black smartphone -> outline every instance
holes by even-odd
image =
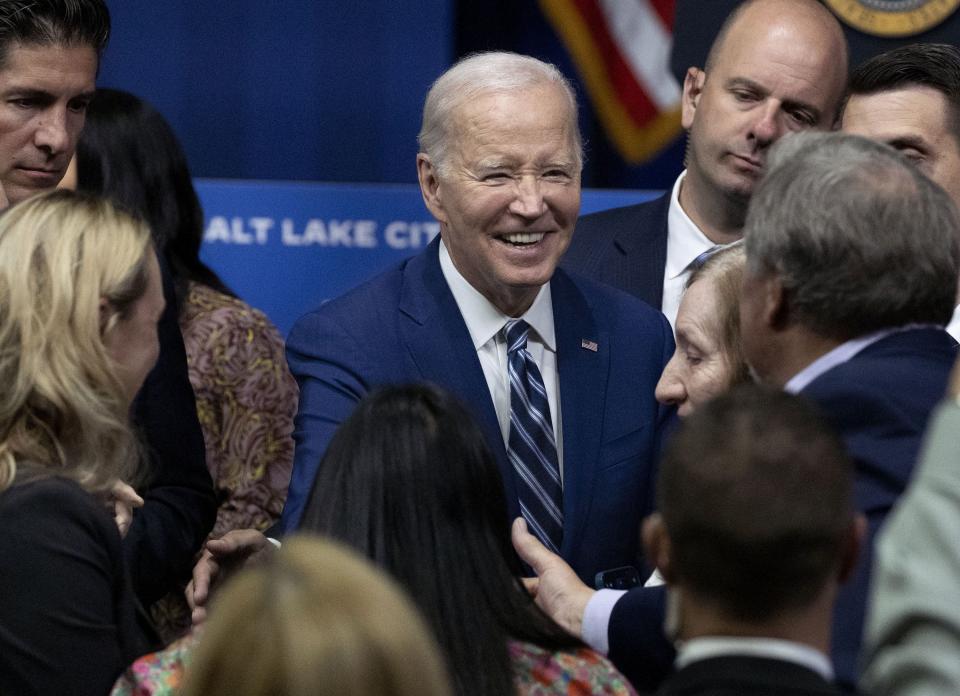
[[[638,570],[631,565],[598,572],[595,577],[595,589],[604,589],[627,590],[632,588],[641,586],[642,584]]]

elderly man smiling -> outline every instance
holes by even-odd
[[[430,381],[452,390],[472,408],[499,463],[512,515],[523,515],[542,542],[558,551],[586,581],[605,569],[637,563],[639,521],[651,504],[654,458],[658,448],[661,414],[654,399],[654,386],[674,347],[669,326],[662,316],[638,300],[555,268],[569,243],[579,208],[581,155],[575,99],[567,81],[553,66],[514,53],[487,53],[462,60],[437,80],[426,97],[417,166],[424,203],[440,223],[441,235],[425,251],[300,319],[288,339],[288,360],[301,388],[294,470],[283,520],[285,530],[295,528],[324,451],[335,429],[368,390],[390,383]]]

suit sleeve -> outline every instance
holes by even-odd
[[[177,319],[178,311],[169,276],[164,270],[164,287],[167,305],[158,326],[160,352],[157,364],[148,376],[134,404],[134,421],[145,439],[150,469],[146,488],[141,491],[145,505],[136,511],[124,545],[136,593],[145,607],[171,590],[176,592],[189,578],[195,556],[215,522],[217,502],[205,460],[204,442],[197,416],[195,398],[189,381],[185,350]]]
[[[293,327],[287,339],[287,361],[300,389],[298,412],[294,424],[295,451],[292,475],[280,524],[280,532],[289,533],[296,529],[312,488],[323,455],[338,426],[347,418],[370,387],[362,375],[368,374],[364,367],[365,346],[361,345],[323,310],[303,316]]]
[[[941,406],[933,419],[915,479],[878,538],[871,602],[866,629],[864,684],[868,693],[904,695],[960,693],[960,571],[960,548],[956,543],[960,520],[960,407],[952,403]]]

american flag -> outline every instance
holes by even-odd
[[[645,162],[675,140],[680,132],[680,86],[670,70],[670,58],[675,7],[675,0],[539,0],[540,7],[572,57],[598,117],[610,140],[626,161],[635,164]]]

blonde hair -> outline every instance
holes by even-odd
[[[39,474],[69,477],[91,492],[106,491],[116,478],[131,478],[139,450],[127,422],[129,405],[102,338],[146,291],[152,245],[147,227],[101,199],[58,189],[29,199],[0,216],[0,385],[0,492],[12,484],[20,464]],[[101,315],[102,298],[112,312],[105,320]]]
[[[446,696],[451,692],[438,647],[410,601],[392,580],[347,548],[330,541],[303,536],[288,539],[266,565],[244,571],[223,590],[211,607],[211,617],[185,674],[182,696],[311,696],[323,695]]]

